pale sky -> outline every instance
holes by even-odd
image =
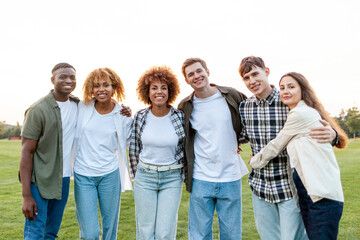
[[[210,73],[210,81],[219,85],[231,86],[250,96],[238,73],[238,67],[242,58],[250,55],[261,56],[270,70],[269,81],[277,87],[280,77],[287,72],[294,71],[300,72],[308,79],[327,110],[334,116],[339,114],[341,110],[355,106],[360,107],[360,27],[359,0],[313,0],[291,1],[249,0],[245,1],[179,0],[88,1],[13,0],[0,2],[0,66],[1,76],[0,109],[0,120],[14,125],[17,121],[22,124],[24,111],[35,101],[48,93],[52,86],[50,80],[52,67],[59,62],[68,62],[77,69],[77,89],[72,93],[82,99],[82,86],[87,74],[98,67],[109,67],[115,70],[124,82],[127,98],[124,103],[133,109],[133,113],[143,107],[139,102],[136,95],[136,87],[137,81],[143,72],[153,65],[169,65],[177,75],[181,86],[181,93],[175,104],[193,91],[185,82],[181,72],[181,65],[187,57],[200,57],[207,62]]]

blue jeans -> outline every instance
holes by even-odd
[[[190,195],[189,212],[189,240],[209,240],[213,239],[213,235],[212,228],[215,207],[218,215],[220,235],[220,240],[240,240],[242,231],[242,220],[241,197],[241,180],[230,182],[209,182],[196,179],[193,179],[192,186],[192,190]]]
[[[298,193],[299,197],[299,203],[301,210],[302,217],[305,225],[306,230],[310,240],[326,240],[337,239],[339,224],[343,209],[343,202],[341,202],[324,198],[317,202],[313,203],[296,171],[294,171],[293,176],[294,181],[297,188]]]
[[[161,240],[165,239],[172,240],[176,238],[177,217],[182,191],[182,183],[180,169],[177,169],[165,171],[158,171],[144,168],[137,164],[137,169],[135,178],[133,191],[135,203],[136,217],[137,239],[146,240],[152,239]]]
[[[62,183],[62,196],[61,200],[51,199],[46,199],[42,198],[35,184],[31,183],[31,192],[34,199],[37,205],[38,215],[34,215],[35,217],[35,221],[25,219],[24,234],[24,239],[28,240],[35,239],[33,240],[46,239],[55,239],[58,237],[57,235],[60,228],[64,210],[67,202],[69,192],[70,178],[65,176]]]
[[[254,213],[257,230],[262,240],[275,240],[279,239],[284,240],[304,240],[308,239],[304,225],[302,220],[301,215],[297,208],[295,200],[293,199],[288,200],[277,203],[270,203],[263,200],[252,194],[253,204]]]
[[[110,173],[102,176],[91,177],[83,176],[75,173],[74,176],[75,184],[74,191],[76,207],[76,216],[80,229],[80,238],[90,240],[99,239],[100,233],[100,229],[98,215],[98,202],[99,202],[102,224],[103,235],[102,239],[107,240],[115,240],[117,237],[117,232],[119,216],[121,188],[119,169],[118,169]]]

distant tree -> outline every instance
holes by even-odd
[[[350,135],[350,133],[348,127],[345,123],[347,114],[346,113],[344,109],[342,109],[338,117],[335,117],[335,119],[341,128],[345,131],[348,136]]]
[[[5,130],[5,125],[6,121],[0,121],[0,139],[5,138],[7,138],[4,136]]]
[[[21,131],[21,127],[18,121],[16,125],[16,126],[11,129],[11,132],[9,137],[11,138],[12,137],[18,137],[20,138]]]
[[[1,121],[0,122],[0,134],[1,136],[4,132],[4,127]]]
[[[347,114],[345,118],[345,125],[348,127],[350,135],[354,136],[352,137],[354,138],[360,136],[360,112],[358,108],[354,106],[350,109],[347,110]]]
[[[12,128],[9,128],[5,130],[1,137],[2,138],[9,138],[10,137]]]
[[[6,122],[4,121],[0,121],[0,139],[6,138],[10,139],[12,137],[18,137],[20,138],[21,131],[21,127],[18,121],[16,125],[17,126],[6,124]]]

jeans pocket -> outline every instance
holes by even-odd
[[[148,169],[141,167],[138,163],[137,167],[137,171],[140,172],[144,173],[149,172],[150,169]]]
[[[171,169],[167,171],[165,171],[163,175],[166,176],[176,177],[177,179],[177,177],[181,178],[181,170],[179,169]]]

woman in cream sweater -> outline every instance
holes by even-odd
[[[319,143],[309,136],[311,128],[321,126],[322,119],[328,121],[337,132],[338,136],[338,140],[335,145],[339,148],[344,148],[349,140],[344,132],[325,110],[308,82],[304,76],[298,73],[291,72],[284,75],[280,80],[280,96],[283,102],[290,107],[290,111],[288,117],[283,129],[279,132],[278,136],[251,159],[250,164],[255,169],[264,167],[271,159],[275,157],[286,147],[290,158],[290,165],[294,169],[293,178],[298,192],[300,209],[309,239],[337,239],[339,222],[342,214],[344,200],[340,176],[340,170],[336,160],[332,146],[328,143]]]

